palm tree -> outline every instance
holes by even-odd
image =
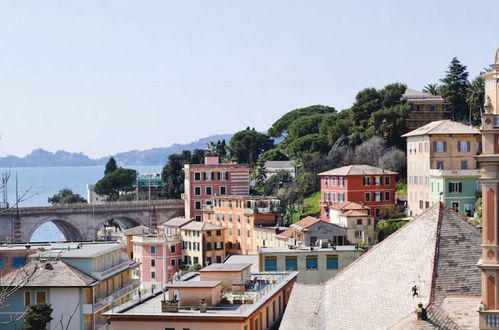
[[[484,80],[479,75],[471,82],[469,86],[466,100],[470,109],[471,115],[471,119],[474,124],[476,124],[480,121],[481,115],[481,110],[484,103]]]
[[[427,84],[423,89],[422,91],[426,93],[427,93],[434,95],[439,95],[439,88],[438,84]]]

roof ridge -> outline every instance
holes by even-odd
[[[78,272],[93,279],[95,283],[96,279],[86,274],[85,274],[77,269],[61,260],[57,261],[60,262],[72,273],[73,273],[84,286],[87,286],[88,284],[84,282],[84,281],[78,273]]]
[[[440,237],[440,233],[443,215],[442,208],[443,203],[439,200],[436,204],[438,205],[438,210],[436,227],[435,234],[435,244],[432,263],[432,273],[430,287],[430,293],[428,298],[427,309],[431,305],[433,301],[436,281],[436,274],[437,260],[439,256]]]

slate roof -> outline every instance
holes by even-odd
[[[292,292],[289,307],[297,304],[318,306],[319,311],[312,326],[323,329],[450,329],[464,329],[466,324],[475,324],[479,314],[468,309],[480,294],[480,270],[475,266],[480,256],[481,233],[452,210],[441,203],[437,204],[387,238],[341,271],[324,285],[315,287],[308,285],[305,290],[299,285],[295,285],[298,293]],[[296,325],[304,319],[304,313],[291,309],[286,309],[280,329],[297,329]],[[416,322],[414,312],[418,302],[422,302],[428,309],[429,322]],[[466,299],[450,307],[449,300],[456,296]],[[416,284],[419,288],[419,298],[413,299],[411,289]],[[314,292],[312,297],[307,292]]]
[[[87,287],[97,283],[96,279],[89,276],[60,260],[56,262],[52,261],[51,262],[43,263],[33,261],[24,267],[18,269],[8,274],[6,279],[5,277],[2,283],[8,283],[11,285],[22,284],[27,287]],[[50,264],[51,269],[45,267],[46,263]]]
[[[438,135],[461,134],[471,134],[476,135],[480,134],[479,130],[470,126],[457,122],[450,120],[442,120],[438,121],[434,121],[427,124],[401,136],[403,137],[407,137],[425,135]]]
[[[289,160],[287,161],[267,161],[264,163],[264,167],[267,168],[282,168],[280,169],[294,168],[294,167],[291,160],[290,162]]]
[[[123,233],[124,236],[130,236],[137,235],[148,234],[152,232],[152,229],[148,227],[143,225],[141,225],[128,229],[124,230]]]
[[[355,175],[373,175],[394,174],[398,174],[398,173],[386,169],[375,167],[368,165],[349,165],[327,171],[317,174],[320,175],[336,175],[340,176]]]
[[[426,99],[439,100],[443,101],[443,98],[439,95],[434,95],[420,91],[412,89],[407,88],[405,92],[402,96],[402,98],[407,99]]]

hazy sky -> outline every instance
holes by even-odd
[[[403,82],[415,90],[442,77],[452,57],[457,56],[468,68],[472,77],[493,61],[495,51],[499,44],[499,0],[467,1],[384,1],[243,0],[157,1],[43,1],[1,0],[0,5],[0,121],[0,155],[23,155],[38,147],[54,151],[60,149],[100,156],[133,149],[142,149],[186,142],[217,133],[231,133],[250,126],[263,131],[287,111],[314,104],[325,104],[341,109],[351,106],[357,92],[366,87],[380,88],[391,82]]]

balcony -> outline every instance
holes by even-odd
[[[452,170],[431,169],[430,172],[430,176],[445,177],[479,177],[480,175],[480,169],[472,169]]]
[[[110,268],[100,272],[94,272],[92,273],[92,277],[93,277],[100,281],[105,279],[115,274],[123,271],[138,264],[133,261],[129,260],[126,260]]]
[[[154,235],[150,236],[134,236],[133,240],[131,241],[138,243],[156,243],[160,244],[164,243],[177,242],[181,240],[179,235],[175,235],[171,236],[167,235]]]
[[[203,208],[203,210],[208,211],[212,211],[213,209],[213,205],[204,205]]]
[[[114,293],[106,297],[102,298],[95,298],[94,307],[94,313],[108,306],[112,305],[113,302],[118,299],[128,294],[133,291],[140,286],[140,280],[133,280],[127,285],[121,289]]]
[[[262,207],[248,208],[244,208],[244,213],[247,214],[259,214],[276,213],[280,213],[282,209],[278,206],[272,206],[270,207]]]

